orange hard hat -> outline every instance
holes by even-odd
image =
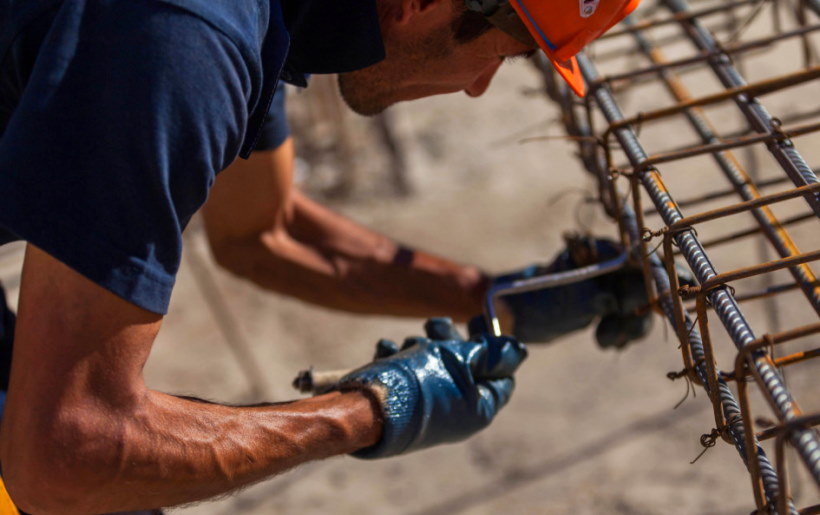
[[[641,0],[465,0],[467,7],[485,15],[489,21],[505,32],[528,44],[537,44],[544,52],[575,93],[583,97],[585,93],[584,82],[575,55],[591,42],[600,36],[632,12]]]

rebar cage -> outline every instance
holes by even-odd
[[[540,64],[548,96],[561,107],[564,131],[578,146],[580,159],[596,181],[598,200],[618,225],[621,238],[643,270],[653,308],[669,320],[680,343],[683,370],[669,373],[670,379],[683,378],[704,388],[714,408],[714,428],[700,439],[705,448],[722,439],[736,447],[749,472],[758,513],[820,513],[820,438],[816,428],[820,421],[820,373],[804,371],[820,353],[820,283],[812,268],[820,259],[820,183],[809,161],[820,162],[820,68],[816,45],[820,26],[820,0],[644,0],[640,9],[578,58],[589,92],[583,101],[573,95],[543,60]],[[699,285],[680,286],[675,262],[687,264]],[[798,503],[792,495],[796,476],[811,487]],[[802,380],[787,384],[786,366],[800,363]]]

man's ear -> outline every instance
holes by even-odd
[[[394,13],[394,22],[397,24],[406,24],[416,17],[420,16],[438,15],[446,13],[450,16],[453,0],[396,0],[397,4],[397,8]]]

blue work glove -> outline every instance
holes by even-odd
[[[463,440],[487,426],[509,399],[514,387],[513,374],[527,355],[525,346],[511,338],[476,335],[466,342],[458,333],[449,319],[437,318],[428,321],[425,326],[427,338],[408,338],[401,349],[387,339],[379,342],[374,361],[342,378],[336,388],[341,390],[363,388],[371,392],[381,405],[383,417],[383,434],[378,444],[352,453],[356,457],[369,459],[387,457],[422,449],[439,444]]]
[[[647,334],[652,325],[652,313],[647,308],[648,303],[641,271],[633,267],[623,269],[598,277],[562,286],[501,297],[514,317],[513,335],[527,343],[548,342],[572,332],[586,327],[596,319],[600,319],[595,335],[598,345],[603,348],[623,348],[631,341],[641,338]],[[574,242],[576,251],[564,250],[547,266],[533,265],[516,272],[495,278],[493,282],[505,282],[565,271],[598,262],[614,259],[623,252],[621,246],[607,239],[577,238]],[[573,254],[579,255],[578,246],[589,262],[577,263]]]

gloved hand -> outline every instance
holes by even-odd
[[[601,317],[595,334],[598,345],[604,348],[622,348],[630,342],[647,335],[652,323],[652,313],[646,309],[648,302],[641,271],[635,268],[626,268],[602,276],[567,285],[501,297],[501,302],[505,303],[514,318],[512,334],[525,342],[548,342],[573,331],[587,327],[594,319]],[[533,265],[516,272],[496,277],[494,282],[505,282],[565,271],[594,263],[613,259],[622,252],[621,246],[607,239],[577,238],[568,240],[569,249],[558,254],[552,263],[546,266]],[[585,262],[578,264],[579,256],[583,256]]]
[[[336,388],[341,390],[363,388],[372,392],[382,407],[384,420],[382,437],[376,445],[357,451],[353,455],[362,458],[378,458],[392,456],[444,443],[463,440],[487,426],[509,399],[514,387],[512,375],[527,355],[525,346],[511,338],[477,335],[466,342],[458,333],[448,318],[429,319],[425,326],[427,338],[407,338],[401,350],[392,342],[383,339],[377,344],[376,359],[371,363],[343,377]]]

